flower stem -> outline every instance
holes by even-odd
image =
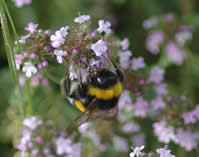
[[[11,25],[12,30],[14,34],[15,40],[19,38],[18,37],[15,27],[15,26],[9,11],[5,2],[5,0],[2,0],[3,5],[5,9],[7,15],[10,23]]]
[[[15,87],[18,85],[19,85],[18,76],[15,62],[13,48],[12,44],[11,35],[9,30],[6,16],[5,11],[2,4],[2,0],[0,0],[0,16],[2,28],[2,30],[4,42],[5,47],[8,60],[9,67],[11,72],[12,80],[13,78],[13,83]]]
[[[10,33],[7,21],[6,15],[5,10],[7,10],[6,12],[9,13],[8,8],[3,8],[6,6],[4,0],[0,0],[0,19],[2,28],[2,32],[4,41],[5,48],[8,61],[9,67],[11,74],[13,84],[15,89],[16,89],[16,93],[17,97],[19,100],[19,109],[22,116],[24,116],[24,111],[22,98],[21,93],[21,89],[19,83],[18,77],[18,73],[16,67],[16,65],[14,57],[13,45],[13,41],[11,39],[11,33]],[[13,33],[17,33],[16,32],[13,22],[12,24],[12,28],[15,32]],[[9,14],[10,18],[11,21],[11,17],[10,14]]]

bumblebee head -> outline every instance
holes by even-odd
[[[89,84],[97,87],[104,88],[108,88],[116,83],[117,83],[118,79],[117,75],[111,71],[106,69],[102,69],[98,71],[95,71],[87,76],[87,80]]]

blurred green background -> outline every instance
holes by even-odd
[[[173,90],[184,92],[187,89],[192,98],[193,103],[199,102],[199,98],[197,94],[199,91],[199,75],[198,70],[199,48],[198,44],[199,34],[198,28],[199,24],[199,0],[119,0],[31,0],[34,2],[30,5],[27,5],[22,8],[17,8],[11,0],[5,0],[11,13],[19,35],[25,35],[24,27],[30,22],[37,23],[39,24],[41,29],[47,29],[49,28],[55,30],[62,26],[71,24],[78,13],[91,15],[92,20],[97,26],[97,21],[102,18],[111,21],[113,29],[119,38],[123,39],[125,37],[129,38],[131,46],[130,48],[132,51],[134,56],[143,56],[147,64],[154,64],[158,59],[158,55],[156,58],[148,52],[145,47],[146,33],[142,26],[144,20],[152,16],[161,15],[168,13],[173,13],[183,18],[187,18],[188,21],[195,26],[196,30],[193,35],[193,41],[190,47],[193,57],[188,62],[190,63],[188,67],[184,65],[180,67],[173,65],[168,68],[168,72],[166,72],[166,81],[174,85],[174,87],[179,86]],[[7,126],[10,119],[7,109],[9,108],[12,87],[3,41],[1,31],[0,34],[0,77],[1,75],[0,84],[0,157],[10,157],[15,150],[11,141],[11,138],[4,127]],[[74,109],[74,113],[71,117],[73,118],[78,112]],[[49,95],[51,91],[47,91]],[[58,88],[58,85],[53,88]]]

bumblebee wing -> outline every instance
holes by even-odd
[[[96,101],[96,98],[94,98],[83,113],[81,114],[74,120],[72,122],[66,130],[68,131],[66,132],[70,132],[75,128],[77,128],[82,124],[95,118],[94,117],[92,114],[97,109],[95,101]]]

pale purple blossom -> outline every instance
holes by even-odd
[[[162,109],[166,107],[166,104],[163,100],[161,96],[157,96],[156,98],[151,101],[152,108],[153,110],[157,110]]]
[[[189,112],[184,112],[182,116],[184,120],[184,123],[187,124],[191,124],[192,122],[192,124],[196,122],[197,120],[195,116],[195,112],[193,111]]]
[[[38,26],[38,24],[35,24],[31,22],[27,24],[29,25],[26,27],[25,26],[25,30],[29,31],[31,33],[35,32]]]
[[[192,39],[192,32],[186,31],[182,32],[180,32],[176,33],[175,37],[177,42],[180,46],[184,46],[184,45],[186,42],[187,41],[191,39]]]
[[[86,22],[90,20],[90,16],[88,15],[83,15],[76,17],[74,20],[74,22],[81,24]]]
[[[132,66],[131,64],[131,68],[134,70],[137,70],[145,67],[144,58],[143,57],[139,57],[137,58],[133,58],[131,62]]]
[[[164,70],[159,68],[159,67],[156,66],[152,68],[150,72],[149,80],[147,81],[152,82],[153,82],[157,84],[161,83],[161,82],[164,78]]]
[[[30,62],[25,62],[23,67],[22,70],[24,72],[25,72],[27,77],[31,77],[33,73],[34,75],[37,71],[37,68]]]
[[[59,30],[54,33],[56,34],[51,35],[50,40],[51,40],[51,44],[54,48],[58,48],[59,47],[63,44],[64,44],[65,40],[65,38],[68,34],[68,32],[69,26],[64,26],[66,27],[63,27]]]
[[[174,19],[174,15],[171,13],[169,13],[165,15],[165,18],[166,22],[170,23],[173,22]]]
[[[128,152],[128,141],[124,138],[118,136],[114,136],[113,139],[113,146],[116,151],[121,152]]]
[[[153,125],[155,135],[157,136],[160,142],[168,143],[172,140],[174,141],[176,140],[176,136],[174,132],[174,128],[172,126],[168,126],[166,125],[166,121],[161,121],[159,122],[155,122]]]
[[[23,58],[24,59],[23,55],[17,54],[15,54],[15,61],[17,70],[19,70],[22,63]]]
[[[130,157],[141,157],[142,152],[140,152],[144,149],[144,145],[142,146],[133,148],[132,146],[133,152],[130,153]]]
[[[175,142],[186,149],[187,151],[191,151],[192,149],[197,148],[197,141],[199,138],[199,133],[195,132],[197,133],[192,132],[188,130],[185,131],[181,128],[179,128],[176,135],[176,140]]]
[[[30,56],[31,59],[33,60],[38,56],[34,53],[32,53]]]
[[[132,136],[131,140],[134,146],[140,146],[145,145],[145,136],[142,132],[142,134],[137,134],[139,135]]]
[[[144,21],[143,25],[144,29],[149,29],[157,25],[158,24],[158,20],[157,17],[151,17],[151,18]]]
[[[145,100],[144,101],[142,97],[138,97],[136,101],[133,105],[133,109],[135,110],[135,114],[138,118],[139,117],[145,118],[147,116],[148,108],[148,104]]]
[[[171,150],[169,150],[165,148],[158,148],[157,150],[156,148],[156,152],[161,156],[159,157],[175,157],[175,155],[171,154]]]
[[[169,61],[170,61],[178,65],[181,65],[183,63],[186,56],[184,51],[176,44],[174,42],[170,41],[165,48],[165,52],[167,53]]]
[[[24,6],[25,5],[31,4],[32,2],[32,0],[12,0],[14,1],[16,6],[20,8]]]
[[[123,107],[132,106],[132,101],[130,96],[130,92],[128,90],[124,90],[121,95],[118,102],[119,110],[119,111],[122,110]]]
[[[31,131],[27,129],[23,129],[22,132],[22,136],[20,140],[20,142],[17,146],[17,150],[18,149],[22,151],[26,151],[27,150],[28,142],[32,141],[31,140],[31,135],[32,137],[31,132]]]
[[[146,47],[152,54],[157,55],[159,53],[160,49],[160,45],[163,41],[164,39],[164,35],[162,31],[157,30],[155,31],[149,32],[149,34],[146,41]]]
[[[122,50],[128,50],[129,46],[129,41],[126,37],[124,40],[120,42],[120,46],[122,47]]]
[[[117,53],[119,54],[118,55],[120,58],[120,66],[125,69],[127,69],[129,66],[131,61],[130,60],[131,55],[132,57],[132,52],[129,50],[126,51]]]
[[[30,34],[26,34],[28,35],[23,36],[22,35],[18,41],[19,43],[24,44],[26,43],[26,38],[27,40],[30,36]],[[16,43],[17,45],[17,42]]]
[[[72,140],[68,138],[64,137],[58,137],[56,140],[56,153],[59,155],[66,155],[71,153],[72,151]]]
[[[43,76],[39,73],[37,74],[31,78],[30,85],[34,87],[38,85],[40,80],[42,77]]]
[[[97,29],[98,32],[100,33],[104,32],[108,34],[112,33],[111,32],[111,28],[110,30],[111,24],[109,21],[104,22],[106,21],[103,20],[99,20],[98,23],[99,27]]]
[[[25,83],[25,79],[24,75],[19,74],[19,83],[22,87]]]
[[[23,120],[23,125],[28,128],[32,130],[35,130],[38,126],[42,124],[42,121],[37,119],[37,118],[33,116],[34,117],[28,117]]]
[[[65,56],[65,52],[63,50],[55,49],[54,52],[55,57],[56,55],[57,61],[57,62],[61,64],[61,62],[62,64],[64,60],[63,57]]]
[[[157,92],[158,95],[167,95],[168,94],[167,85],[166,83],[159,83],[161,84],[156,84],[154,87],[156,92]]]
[[[132,121],[128,121],[122,128],[122,129],[125,133],[129,133],[136,132],[140,130],[140,127],[135,121],[131,120]]]
[[[106,54],[108,48],[107,47],[107,43],[103,40],[99,39],[101,40],[99,40],[95,43],[91,45],[91,49],[95,52],[96,56],[100,56],[98,57],[103,56]]]
[[[82,145],[79,143],[75,144],[73,144],[72,147],[72,152],[66,157],[81,157],[81,149]]]

